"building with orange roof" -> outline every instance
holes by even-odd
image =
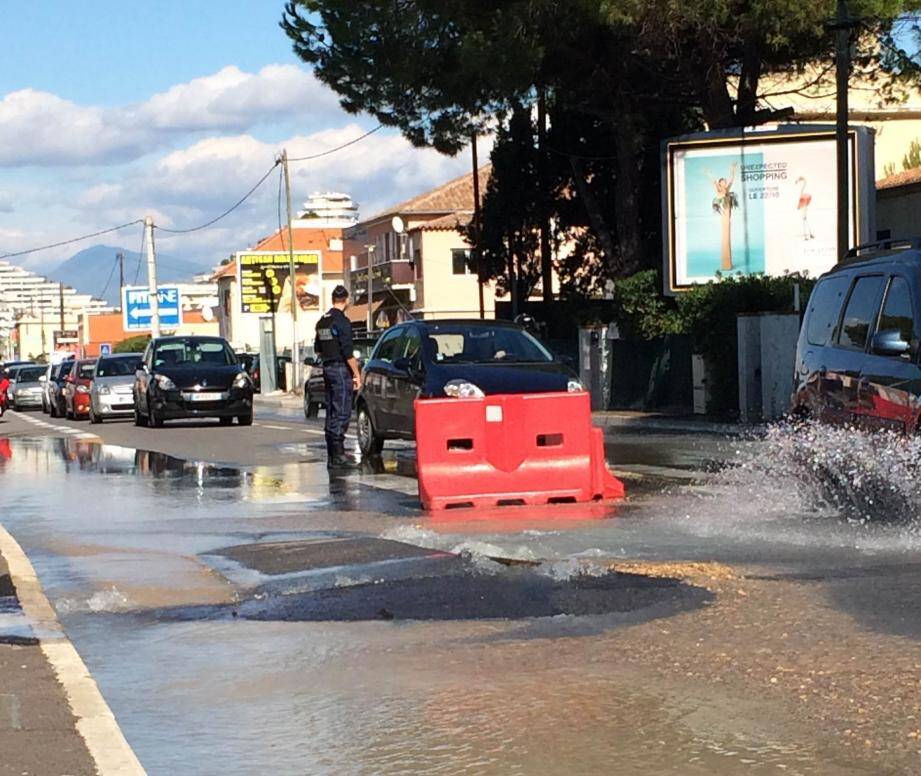
[[[417,317],[479,317],[480,306],[477,277],[470,267],[470,245],[458,231],[458,226],[469,224],[474,212],[473,175],[466,174],[387,209],[349,229],[348,236],[358,250],[350,256],[347,274],[353,301],[348,313],[357,327],[385,328],[409,315]],[[487,317],[495,316],[495,286],[488,281],[483,287],[484,311]],[[492,166],[486,165],[478,170],[480,197],[485,192]],[[369,255],[370,259],[370,309],[369,304]]]
[[[287,224],[247,249],[236,251],[230,261],[216,270],[212,278],[218,288],[218,321],[221,333],[237,350],[258,351],[263,317],[274,320],[277,353],[290,352],[295,337],[301,350],[312,352],[313,334],[317,320],[329,306],[332,288],[344,282],[343,264],[347,241],[343,232],[357,222],[357,207],[346,193],[313,193],[290,224],[296,271],[293,283],[289,277],[289,241]],[[297,308],[295,328],[292,308],[295,304]]]

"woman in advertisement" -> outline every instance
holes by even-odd
[[[738,198],[735,192],[731,190],[734,180],[737,163],[732,162],[728,179],[723,177],[716,180],[708,175],[717,195],[713,199],[712,204],[713,212],[721,216],[721,269],[725,271],[733,269],[731,239],[731,227],[732,211],[739,206]]]

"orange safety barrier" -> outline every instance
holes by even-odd
[[[419,492],[423,508],[436,511],[451,508],[578,502],[623,498],[625,486],[606,469],[603,430],[591,427],[590,396],[584,392],[568,393],[511,394],[472,398],[419,399],[415,403],[415,422]]]

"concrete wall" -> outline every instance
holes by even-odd
[[[921,234],[921,225],[919,225],[919,213],[921,213],[921,183],[887,189],[877,190],[877,232],[889,231],[889,237],[911,237]]]
[[[433,231],[415,232],[422,237],[422,277],[418,278],[418,266],[416,285],[417,309],[421,307],[426,317],[479,317],[479,303],[477,279],[475,274],[453,275],[452,249],[468,249],[468,245],[456,231]],[[493,285],[488,283],[484,286],[484,296],[486,315],[491,318],[495,316],[495,294]]]

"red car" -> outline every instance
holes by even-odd
[[[62,392],[66,417],[70,419],[88,418],[90,410],[90,388],[95,367],[96,359],[90,360],[75,360],[70,371],[65,378]]]

